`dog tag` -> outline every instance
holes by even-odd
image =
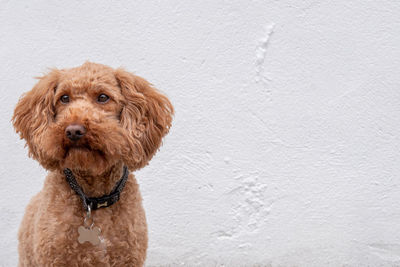
[[[83,226],[81,226],[78,228],[79,238],[78,236],[78,241],[81,245],[82,244],[86,242],[90,242],[93,245],[99,245],[101,241],[100,236],[101,231],[100,228],[91,226],[90,228],[87,228]]]

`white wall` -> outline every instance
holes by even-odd
[[[143,195],[150,231],[150,245],[147,266],[316,266],[400,266],[400,139],[400,2],[396,1],[156,1],[98,1],[0,1],[0,130],[0,196],[0,266],[15,266],[17,261],[16,233],[25,207],[31,197],[42,187],[45,171],[27,156],[27,151],[13,130],[10,121],[14,107],[20,95],[31,88],[36,81],[31,77],[44,73],[47,67],[74,67],[88,60],[117,67],[122,65],[151,81],[169,96],[177,110],[173,127],[161,150],[148,167],[137,173]]]

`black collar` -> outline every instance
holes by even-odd
[[[128,168],[124,165],[123,173],[122,177],[116,184],[110,194],[101,196],[102,197],[94,198],[86,196],[82,189],[78,184],[71,170],[67,168],[63,170],[67,181],[70,186],[77,194],[82,200],[85,211],[87,211],[89,205],[92,211],[103,207],[108,207],[117,202],[128,178],[129,173]]]

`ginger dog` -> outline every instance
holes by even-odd
[[[113,69],[104,65],[87,62],[80,67],[59,70],[55,69],[41,78],[37,84],[18,101],[12,121],[17,133],[25,140],[29,149],[29,155],[40,163],[49,173],[45,180],[43,188],[31,201],[27,207],[19,232],[19,266],[143,266],[145,260],[148,240],[146,219],[137,182],[133,174],[127,172],[137,170],[147,165],[161,144],[163,136],[168,133],[172,120],[173,108],[169,100],[144,79],[120,69]],[[98,203],[98,209],[85,210],[82,199],[72,188],[66,178],[65,172],[68,167],[86,197],[97,198],[110,193],[124,174],[125,169],[127,179],[118,201],[109,206]],[[86,238],[95,238],[97,242],[84,242]],[[81,231],[87,236],[79,236]]]

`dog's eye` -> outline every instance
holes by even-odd
[[[60,101],[65,104],[65,103],[69,103],[70,101],[70,99],[68,95],[64,95],[60,97]]]
[[[97,102],[101,103],[105,103],[108,102],[109,98],[110,97],[104,94],[100,94],[97,99]]]

